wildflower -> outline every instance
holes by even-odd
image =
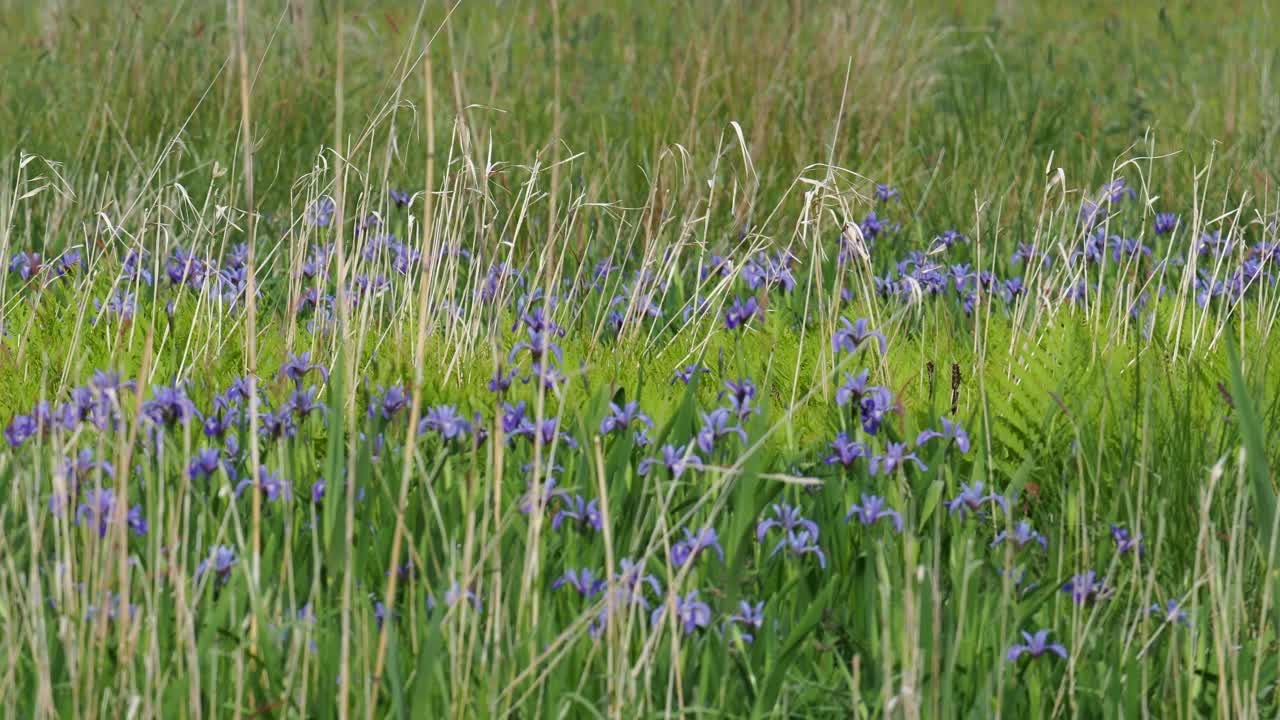
[[[758,522],[756,528],[756,536],[757,542],[763,542],[767,534],[774,528],[780,528],[785,534],[798,530],[808,531],[815,539],[819,534],[818,526],[813,521],[802,516],[799,509],[785,503],[771,505],[774,517],[764,519]]]
[[[1179,219],[1175,213],[1160,213],[1155,216],[1154,223],[1154,230],[1157,235],[1166,235],[1171,233],[1176,229]]]
[[[551,341],[549,333],[537,330],[530,327],[527,331],[528,339],[516,343],[510,351],[507,362],[514,363],[523,350],[528,353],[534,364],[540,364],[548,353],[558,362],[563,364],[563,352],[559,345]]]
[[[903,521],[900,514],[887,506],[883,498],[873,495],[862,494],[861,499],[861,504],[853,504],[845,519],[846,523],[856,517],[863,526],[869,527],[874,525],[883,519],[887,518],[891,520],[896,532],[901,532],[903,527]]]
[[[752,404],[757,395],[757,389],[754,383],[748,378],[743,378],[736,381],[731,380],[724,382],[727,390],[727,396],[730,408],[740,416],[744,418],[752,412],[758,411]]]
[[[452,607],[460,600],[464,599],[471,605],[474,610],[479,611],[482,609],[482,602],[476,593],[470,588],[462,588],[456,580],[445,594],[445,602],[448,607]]]
[[[42,267],[41,254],[33,252],[18,252],[11,257],[9,268],[10,273],[17,272],[23,281],[30,280],[34,275],[38,274]]]
[[[704,527],[695,534],[687,528],[683,528],[685,539],[678,542],[671,547],[671,561],[676,568],[683,567],[686,563],[696,560],[701,553],[708,549],[714,550],[723,564],[725,558],[723,549],[719,543],[716,531],[713,527]]]
[[[326,492],[327,484],[323,477],[315,481],[311,488],[310,496],[313,504],[316,505],[320,505],[323,501]]]
[[[933,248],[949,249],[958,243],[965,242],[966,238],[954,229],[948,229],[933,239]]]
[[[99,313],[91,320],[91,324],[95,324],[105,310],[106,314],[113,316],[124,322],[131,321],[137,309],[136,295],[123,289],[119,289],[108,297],[105,303],[101,302],[95,298],[94,303],[95,312]]]
[[[519,501],[519,509],[522,514],[530,514],[536,510],[543,511],[548,507],[552,499],[558,498],[565,503],[569,502],[569,495],[563,490],[557,490],[557,480],[548,473],[541,486],[535,488],[532,479],[529,483],[528,489]]]
[[[185,423],[196,411],[195,407],[179,383],[171,386],[157,385],[153,387],[153,399],[143,404],[142,409],[145,416],[157,425],[170,426],[178,422]]]
[[[864,431],[872,435],[876,434],[886,415],[893,409],[894,401],[892,394],[886,387],[869,387],[861,398],[860,403],[861,424]]]
[[[661,588],[655,576],[644,572],[644,567],[628,558],[623,558],[621,562],[621,568],[616,579],[624,603],[638,604],[647,609],[648,603],[643,594],[643,588],[647,585],[655,595],[661,595]]]
[[[696,468],[702,465],[702,461],[700,457],[691,453],[692,446],[687,450],[668,444],[661,449],[661,462],[668,470],[674,479],[678,479],[688,467]],[[647,475],[653,463],[659,462],[659,458],[646,458],[640,462],[638,470],[639,475]]]
[[[304,419],[314,412],[318,411],[322,414],[326,414],[326,408],[324,404],[316,400],[317,389],[314,385],[305,390],[298,389],[293,392],[287,402],[286,409],[290,411],[300,419]]]
[[[570,569],[552,583],[551,590],[556,590],[562,587],[567,586],[576,590],[581,597],[588,600],[605,590],[606,584],[604,579],[595,577],[592,571],[586,567],[580,570]]]
[[[864,369],[857,376],[853,376],[846,372],[845,377],[846,381],[837,390],[835,398],[838,406],[842,407],[850,403],[859,404],[867,389],[868,371]]]
[[[383,420],[390,421],[398,413],[406,408],[410,401],[402,386],[395,385],[386,389],[381,389],[375,397],[370,399],[368,410],[369,417],[380,416]]]
[[[393,189],[389,191],[389,195],[394,204],[398,207],[405,207],[409,205],[412,196],[407,192]]]
[[[1006,499],[1001,495],[994,493],[983,495],[984,485],[983,481],[977,481],[971,486],[966,483],[962,483],[961,492],[954,498],[944,503],[951,514],[959,513],[962,520],[966,518],[969,512],[980,513],[982,506],[988,504],[995,504],[1000,506],[1003,511],[1008,511]]]
[[[1176,599],[1170,598],[1163,607],[1158,603],[1152,605],[1149,611],[1151,614],[1160,616],[1164,622],[1172,624],[1179,624],[1190,627],[1190,622],[1187,614],[1179,605]]]
[[[886,184],[877,184],[875,188],[875,195],[878,201],[882,203],[886,203],[894,199],[900,199],[899,190]]]
[[[211,552],[209,557],[199,563],[195,577],[198,582],[211,567],[217,577],[218,584],[222,585],[226,583],[230,576],[231,571],[237,560],[234,550],[228,546],[216,546]]]
[[[216,448],[206,448],[197,451],[194,458],[188,468],[188,475],[193,480],[200,478],[210,479],[216,473],[221,464],[221,452]]]
[[[817,543],[817,533],[806,529],[786,533],[785,537],[778,543],[770,554],[770,558],[785,548],[791,555],[798,557],[808,554],[816,555],[820,568],[826,569],[826,557]]]
[[[418,432],[424,434],[429,431],[437,433],[443,440],[448,441],[464,437],[472,430],[469,422],[451,405],[440,405],[428,409],[426,416],[419,423]]]
[[[505,374],[500,364],[495,370],[493,375],[487,386],[490,393],[498,394],[507,391],[518,374],[518,370],[513,368]]]
[[[318,198],[308,207],[306,215],[306,221],[313,226],[322,227],[326,227],[330,225],[336,208],[334,200],[326,195]]]
[[[875,476],[880,474],[891,475],[900,467],[904,466],[908,460],[913,461],[920,471],[928,470],[924,463],[918,458],[914,452],[908,452],[904,443],[888,442],[882,456],[872,456],[869,462],[870,475]]]
[[[866,444],[859,441],[851,441],[845,432],[840,432],[830,446],[833,453],[823,460],[827,465],[838,464],[848,468],[858,458],[870,457],[870,451]]]
[[[743,641],[749,644],[754,642],[754,633],[762,627],[764,620],[763,613],[764,601],[752,605],[747,599],[739,602],[739,610],[729,617],[729,624],[742,626],[748,629],[739,631]]]
[[[1073,602],[1078,605],[1090,605],[1099,600],[1105,600],[1113,594],[1113,589],[1106,586],[1093,570],[1074,576],[1062,586],[1062,591],[1070,594]]]
[[[692,590],[683,598],[676,596],[669,602],[674,608],[676,619],[685,634],[691,634],[700,629],[708,626],[711,619],[711,608],[705,603],[697,600],[698,590]],[[651,616],[651,625],[657,625],[662,619],[664,614],[668,607],[668,603],[664,603],[655,608]]]
[[[611,401],[609,414],[602,421],[600,427],[600,435],[607,435],[617,432],[623,432],[634,423],[638,422],[651,429],[653,424],[649,417],[639,409],[638,402],[630,401],[621,406]]]
[[[730,435],[737,435],[743,443],[747,442],[747,435],[744,429],[739,425],[731,425],[733,418],[729,409],[722,407],[711,412],[702,414],[703,425],[695,436],[695,441],[700,450],[709,454],[713,452],[717,441],[721,438]]]
[[[1039,544],[1042,549],[1047,549],[1047,539],[1041,534],[1033,530],[1029,522],[1021,519],[1012,532],[1006,531],[1000,532],[991,543],[991,547],[996,547],[1007,540],[1013,543],[1019,552],[1033,541]]]
[[[36,434],[38,427],[36,420],[32,415],[16,415],[11,420],[4,432],[5,439],[14,450],[19,447]]]
[[[1124,555],[1136,550],[1140,557],[1144,554],[1145,548],[1141,533],[1133,538],[1127,529],[1117,525],[1112,524],[1110,528],[1110,533],[1115,544],[1119,555]]]
[[[916,443],[918,447],[933,439],[943,439],[949,443],[953,441],[961,453],[968,453],[970,449],[970,438],[959,422],[954,422],[946,417],[941,417],[940,422],[942,426],[942,431],[927,430],[923,431],[917,436]]]
[[[247,478],[241,481],[234,489],[238,498],[246,488],[256,485],[263,493],[268,501],[274,502],[280,499],[289,497],[289,484],[280,478],[280,474],[270,472],[265,465],[259,468],[257,481]]]
[[[833,353],[843,351],[851,354],[857,351],[867,340],[876,339],[882,355],[886,350],[886,341],[884,335],[878,331],[868,329],[869,321],[865,318],[861,318],[852,323],[846,318],[841,317],[841,327],[837,328],[832,337]]]
[[[598,500],[594,499],[588,501],[580,495],[575,495],[568,498],[565,504],[554,517],[552,523],[552,529],[558,531],[566,519],[571,520],[579,530],[585,532],[589,530],[602,531],[603,523],[600,513]]]
[[[1067,659],[1066,649],[1060,644],[1048,642],[1049,630],[1039,630],[1034,635],[1025,631],[1021,633],[1024,640],[1024,644],[1016,644],[1010,647],[1007,656],[1008,662],[1017,662],[1024,654],[1032,658],[1037,658],[1047,653],[1057,654],[1060,658]]]
[[[313,371],[318,371],[324,380],[328,381],[328,371],[323,365],[311,362],[311,352],[303,352],[300,356],[289,352],[287,360],[282,365],[278,374],[287,377],[293,381],[296,387],[300,390],[304,376]]]
[[[267,411],[260,414],[259,433],[269,440],[278,440],[282,438],[291,438],[296,435],[297,429],[293,416],[286,408],[278,412]]]
[[[682,382],[687,386],[695,375],[707,372],[709,371],[697,364],[692,364],[675,371],[671,383],[674,384],[677,380]]]
[[[112,489],[99,489],[88,493],[85,501],[77,509],[75,519],[77,526],[87,516],[97,521],[98,538],[105,538],[116,504],[116,495]],[[142,536],[146,535],[149,526],[143,517],[141,505],[135,505],[127,511],[126,522],[129,528],[135,535]]]
[[[748,297],[745,303],[739,298],[735,298],[733,305],[726,311],[725,322],[727,329],[734,330],[740,327],[745,327],[747,323],[762,312],[755,297]]]
[[[205,436],[221,438],[238,423],[239,410],[220,396],[215,400],[215,412],[204,416],[202,420],[202,430]]]

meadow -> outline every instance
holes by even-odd
[[[1280,21],[1269,3],[634,2],[304,0],[170,4],[0,0],[0,460],[0,717],[106,717],[1274,717],[1280,710],[1277,482],[1280,459],[1280,138]]]

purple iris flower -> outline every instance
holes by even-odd
[[[553,499],[558,499],[564,503],[570,502],[568,493],[561,489],[557,489],[557,480],[548,473],[540,487],[535,487],[533,482],[529,481],[529,486],[526,492],[519,501],[519,509],[522,514],[530,514],[536,510],[540,512],[545,511]]]
[[[606,586],[606,581],[602,578],[597,578],[589,568],[583,568],[579,570],[570,569],[552,583],[551,591],[566,586],[573,588],[583,598],[588,600],[602,592]]]
[[[698,591],[694,589],[683,598],[676,596],[673,601],[675,612],[675,616],[685,634],[691,634],[702,628],[706,628],[709,624],[711,619],[711,609],[707,604],[697,599]],[[651,615],[651,624],[656,625],[661,621],[667,609],[667,603],[662,603],[655,608]]]
[[[826,556],[819,546],[817,540],[817,533],[806,529],[786,533],[783,539],[779,541],[770,554],[770,558],[785,549],[792,556],[801,557],[807,554],[811,554],[817,557],[820,568],[826,569]]]
[[[206,437],[222,438],[229,431],[235,427],[239,418],[239,409],[220,396],[215,399],[215,412],[202,416],[202,431]]]
[[[256,485],[270,502],[274,502],[282,498],[288,499],[290,491],[289,484],[281,478],[279,473],[271,472],[264,466],[259,468],[257,482],[247,477],[234,488],[238,498],[245,489]]]
[[[869,462],[869,471],[872,476],[883,475],[891,475],[899,468],[905,466],[907,461],[913,461],[919,470],[923,471],[927,470],[927,466],[918,458],[914,452],[908,452],[905,443],[888,442],[883,454],[879,456],[872,456]]]
[[[753,605],[747,600],[741,600],[737,611],[729,617],[729,623],[740,626],[746,629],[738,630],[744,642],[749,644],[754,642],[754,634],[763,626],[764,618],[763,614],[764,602],[762,601]]]
[[[201,478],[209,479],[216,473],[221,464],[221,451],[216,448],[205,448],[196,452],[194,457],[188,468],[188,475],[193,480]]]
[[[232,568],[237,562],[237,558],[233,549],[229,546],[217,546],[212,549],[209,557],[199,563],[195,576],[197,581],[210,569],[214,571],[219,585],[225,584],[229,578]]]
[[[818,526],[811,520],[802,516],[799,508],[783,503],[771,505],[774,517],[764,519],[758,522],[756,528],[756,536],[757,542],[763,542],[766,536],[773,528],[780,528],[784,534],[802,530],[809,532],[812,537],[816,539],[819,534]]]
[[[306,418],[312,413],[318,411],[323,415],[327,413],[325,405],[316,399],[317,390],[315,386],[311,386],[305,390],[298,388],[290,396],[285,407],[301,420]]]
[[[966,238],[956,230],[949,228],[933,239],[933,247],[938,248],[949,249],[958,243],[965,242]]]
[[[42,267],[41,254],[33,252],[18,252],[11,257],[9,268],[10,273],[18,273],[22,280],[26,281],[38,273]]]
[[[875,187],[875,195],[878,201],[882,203],[886,203],[894,199],[900,199],[900,195],[898,190],[886,184],[877,184]]]
[[[711,412],[702,414],[703,425],[696,435],[695,442],[701,451],[708,454],[712,453],[718,440],[729,435],[737,435],[745,445],[748,439],[746,432],[740,425],[733,424],[734,418],[729,408],[721,407]]]
[[[278,440],[282,438],[292,438],[296,436],[297,428],[293,415],[286,408],[278,412],[265,411],[260,414],[259,421],[259,433],[265,438],[272,440]]]
[[[954,498],[944,503],[951,514],[959,513],[962,520],[966,518],[970,511],[982,517],[982,506],[989,504],[995,504],[1000,506],[1003,511],[1008,512],[1007,499],[996,493],[984,494],[984,484],[981,480],[971,485],[962,482],[961,492]]]
[[[582,495],[574,495],[567,498],[564,505],[555,515],[552,522],[552,529],[558,531],[565,520],[570,520],[579,531],[602,531],[603,523],[597,498],[587,501]]]
[[[480,611],[483,606],[479,596],[470,588],[462,588],[456,580],[445,594],[445,602],[448,607],[452,607],[458,603],[458,601],[465,599],[475,611]]]
[[[865,443],[858,441],[851,441],[845,432],[840,432],[830,445],[832,452],[824,461],[827,465],[839,464],[845,467],[851,466],[855,460],[871,456],[871,452]]]
[[[755,297],[748,297],[745,303],[739,298],[735,298],[734,302],[730,308],[726,311],[725,322],[727,329],[734,330],[740,327],[745,327],[747,323],[762,312]]]
[[[1061,644],[1048,642],[1049,630],[1040,630],[1033,634],[1023,631],[1022,636],[1025,643],[1012,645],[1007,654],[1007,661],[1016,662],[1024,655],[1033,658],[1038,658],[1047,653],[1053,653],[1063,659],[1067,659],[1067,651]]]
[[[841,327],[837,328],[832,337],[833,352],[855,353],[867,341],[873,339],[877,341],[881,354],[885,353],[887,345],[884,335],[878,331],[868,329],[869,323],[868,319],[862,317],[852,324],[847,318],[841,317]]]
[[[398,384],[384,390],[380,388],[380,392],[369,401],[368,412],[369,417],[379,416],[384,420],[389,421],[398,413],[408,407],[410,400],[403,387]]]
[[[1172,624],[1180,624],[1190,628],[1190,622],[1187,613],[1180,606],[1176,599],[1170,598],[1163,607],[1158,603],[1152,605],[1149,612],[1154,615],[1158,615],[1164,622]]]
[[[176,423],[185,423],[197,410],[180,385],[175,383],[171,386],[157,385],[153,387],[153,398],[143,404],[142,409],[145,416],[157,425],[170,426]]]
[[[837,390],[835,398],[838,406],[842,407],[850,403],[858,404],[867,390],[867,384],[869,373],[865,368],[857,376],[853,376],[846,372],[845,377],[846,381]]]
[[[120,289],[110,295],[104,303],[94,298],[95,317],[90,321],[94,326],[104,310],[106,314],[113,316],[124,322],[131,321],[137,309],[137,303],[136,294]]]
[[[600,435],[609,435],[616,432],[620,433],[624,432],[634,423],[638,422],[647,427],[652,428],[653,424],[649,417],[639,409],[638,401],[630,401],[621,406],[611,401],[609,414],[601,421],[600,430]]]
[[[1109,598],[1113,593],[1113,589],[1105,585],[1095,572],[1091,570],[1074,576],[1061,587],[1063,592],[1070,594],[1072,601],[1077,605],[1091,605],[1097,601]]]
[[[400,190],[390,189],[389,195],[394,204],[399,207],[405,207],[409,205],[411,198],[410,193]]]
[[[683,567],[686,563],[694,561],[704,551],[710,549],[714,551],[723,564],[725,558],[723,549],[718,541],[716,530],[712,527],[704,527],[695,534],[687,528],[682,529],[686,537],[671,547],[671,561],[676,568]]]
[[[1012,532],[1006,531],[1000,532],[991,543],[991,547],[996,547],[1007,540],[1015,545],[1016,550],[1020,551],[1033,542],[1039,544],[1043,550],[1048,548],[1047,539],[1041,534],[1033,530],[1028,520],[1020,520]]]
[[[464,437],[471,431],[471,425],[457,410],[455,406],[449,405],[440,405],[428,409],[426,416],[419,422],[418,431],[421,435],[427,432],[436,432],[445,442]]]
[[[1172,233],[1176,228],[1179,221],[1178,216],[1174,213],[1160,213],[1155,216],[1154,223],[1154,230],[1156,234],[1161,236]]]
[[[327,484],[323,478],[319,478],[313,483],[310,494],[313,505],[320,505],[323,501],[326,492]]]
[[[672,381],[673,385],[677,380],[683,382],[686,386],[691,382],[693,377],[697,374],[708,372],[708,370],[697,364],[692,364],[675,371]]]
[[[299,355],[288,353],[288,358],[282,365],[279,371],[279,375],[287,377],[292,380],[297,388],[301,388],[304,377],[313,370],[319,372],[324,380],[328,381],[328,370],[321,364],[311,362],[311,352],[304,352]]]
[[[748,414],[758,411],[752,404],[758,393],[756,385],[749,378],[743,378],[736,381],[730,380],[725,382],[726,392],[722,392],[721,395],[727,397],[730,408],[741,418],[745,418]]]
[[[877,433],[886,416],[894,409],[894,399],[891,392],[887,388],[875,386],[867,389],[861,398],[859,406],[861,418],[861,424],[864,431],[872,435]]]
[[[692,445],[687,449],[679,448],[673,445],[667,444],[661,450],[661,458],[645,458],[639,463],[638,472],[641,476],[647,475],[653,464],[659,462],[668,469],[674,479],[678,479],[687,468],[699,468],[703,463],[700,457],[690,452]]]
[[[503,393],[507,391],[518,374],[518,370],[514,368],[509,371],[504,372],[500,364],[495,370],[493,375],[488,384],[488,391],[495,394]]]
[[[336,209],[336,205],[331,197],[326,195],[320,197],[309,206],[306,213],[306,221],[313,226],[322,227],[326,227],[330,225]]]
[[[932,439],[941,439],[947,442],[953,441],[961,453],[968,453],[970,449],[970,438],[959,422],[954,422],[944,416],[939,419],[942,426],[942,431],[926,430],[917,435],[916,444],[919,448]]]
[[[111,518],[117,502],[114,491],[107,488],[95,490],[91,490],[87,493],[85,501],[77,508],[75,519],[77,526],[86,517],[97,521],[98,538],[102,538],[106,536]],[[134,534],[140,536],[146,535],[149,526],[143,517],[141,505],[134,505],[128,512],[126,518],[127,525]]]
[[[37,433],[38,425],[36,419],[31,415],[18,415],[13,417],[4,432],[5,439],[12,448],[18,448]]]
[[[621,562],[621,568],[616,578],[623,604],[638,604],[647,609],[649,604],[644,595],[644,587],[648,586],[655,595],[659,596],[663,593],[655,576],[644,572],[644,566],[625,557]]]
[[[1144,553],[1145,547],[1141,533],[1135,536],[1137,537],[1132,536],[1126,528],[1113,524],[1110,527],[1110,533],[1116,545],[1117,551],[1119,555],[1124,555],[1136,550],[1140,558]]]
[[[873,526],[883,519],[890,519],[896,532],[901,532],[903,527],[903,521],[900,514],[887,506],[884,499],[878,496],[863,494],[861,498],[861,504],[853,504],[845,519],[847,523],[856,517],[862,525],[868,527]]]

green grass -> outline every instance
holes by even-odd
[[[82,252],[82,268],[68,277],[0,278],[0,421],[64,399],[99,368],[115,367],[146,391],[119,395],[119,427],[47,433],[0,457],[0,693],[17,716],[718,717],[1239,717],[1276,715],[1275,478],[1280,456],[1279,294],[1263,283],[1243,303],[1198,305],[1182,274],[1134,320],[1128,312],[1166,251],[1183,254],[1201,231],[1274,244],[1280,138],[1280,24],[1268,4],[833,3],[494,3],[303,2],[246,5],[258,297],[252,326],[243,303],[162,279],[175,246],[217,258],[249,238],[235,4],[0,3],[0,151],[0,254]],[[236,495],[229,471],[196,480],[186,469],[206,440],[197,421],[171,429],[158,450],[136,410],[154,385],[182,379],[200,410],[255,365],[266,402],[278,408],[292,388],[275,370],[304,350],[331,370],[315,382],[329,414],[304,420],[292,439],[243,447],[293,486],[288,502]],[[364,413],[379,388],[403,382],[418,409],[450,403],[496,432],[502,409],[486,384],[522,335],[515,300],[538,290],[581,286],[604,257],[625,269],[549,311],[563,327],[565,385],[551,393],[516,379],[509,394],[578,440],[470,445],[419,437],[405,453],[408,408],[390,423]],[[950,257],[1001,276],[1025,275],[1030,293],[1014,304],[984,291],[972,316],[949,298],[905,303],[876,294],[872,279],[949,227],[971,238]],[[695,588],[714,611],[710,628],[689,635],[637,608],[594,638],[589,628],[605,605],[550,586],[567,568],[617,569],[622,558],[640,559],[671,602]],[[1080,201],[1119,175],[1138,190],[1108,230],[1152,245],[1153,257],[1107,266],[1087,307],[1067,303]],[[347,225],[371,212],[428,260],[404,278],[360,236],[345,233],[347,260],[318,284],[300,277],[311,248],[336,236],[305,221],[308,206],[322,194],[343,196]],[[759,384],[761,412],[744,422],[746,433],[679,477],[637,469],[665,443],[686,444],[731,378]],[[921,448],[926,469],[879,477],[822,463],[834,434],[911,443],[945,414],[969,428],[974,449]],[[148,534],[129,535],[119,512],[102,538],[93,519],[47,509],[69,481],[63,462],[88,448],[118,471],[88,475],[141,507]],[[786,248],[796,254],[797,291],[748,293],[740,281],[695,281],[698,261]],[[564,488],[602,502],[608,533],[552,532],[551,516],[518,512],[527,484],[550,471]],[[819,525],[828,567],[777,555],[755,538],[756,523],[776,501],[796,504]],[[844,373],[865,367],[897,400],[880,434],[868,437],[834,400]],[[306,286],[328,289],[339,274],[387,274],[389,290],[336,312],[332,328],[295,309]],[[119,289],[124,251],[147,248],[157,285],[134,284],[139,306],[131,321],[101,315],[93,306]],[[841,230],[873,209],[902,225],[860,263],[838,264]],[[653,418],[652,448],[597,432],[611,401],[635,400]],[[964,521],[941,504],[975,481],[1013,498],[1008,512]],[[836,319],[868,317],[888,337],[888,352],[832,353]],[[679,568],[667,559],[683,528],[716,527],[726,556]],[[906,532],[844,523],[862,493],[878,493],[904,516]],[[1005,661],[1020,632],[1045,627],[1070,656]],[[1060,586],[1091,569],[1115,592],[1107,601],[1076,606]],[[725,622],[743,599],[765,601],[765,624],[748,645]],[[754,295],[768,310],[744,332],[723,329],[724,307]],[[990,545],[1022,519],[1049,538],[1047,551]],[[480,298],[492,260],[506,260],[529,281]],[[420,194],[408,211],[392,206],[387,188],[421,189],[435,187],[428,239]],[[195,570],[219,544],[240,558],[223,583]],[[646,284],[663,317],[629,311],[641,267],[667,284]],[[1010,261],[1022,241],[1056,256],[1042,272]],[[1111,523],[1144,535],[1144,554],[1117,554]],[[1153,235],[1152,217],[1172,210],[1184,223],[1172,240]],[[1147,610],[1172,598],[1188,613],[1185,627]],[[686,389],[671,373],[696,361],[710,370]],[[455,581],[475,591],[480,608],[445,600]],[[374,617],[394,575],[398,596],[385,622]],[[876,182],[899,188],[901,202],[875,205]],[[685,320],[680,310],[696,297],[712,312]],[[121,593],[135,614],[102,612]],[[323,503],[309,502],[315,481],[327,483]]]

